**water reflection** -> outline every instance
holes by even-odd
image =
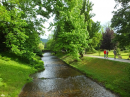
[[[20,97],[117,97],[117,96],[113,94],[109,91],[99,85],[95,82],[94,82],[79,72],[72,68],[68,66],[63,62],[54,56],[53,56],[49,53],[45,53],[43,58],[42,59],[44,62],[45,66],[45,70],[41,72],[31,75],[34,79],[33,82],[26,84],[19,96]]]

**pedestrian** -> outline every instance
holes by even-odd
[[[116,59],[116,52],[115,48],[113,52],[114,54],[114,59]]]
[[[104,50],[104,58],[106,58],[106,50]]]
[[[108,49],[106,52],[106,56],[108,59]]]

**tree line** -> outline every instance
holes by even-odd
[[[56,52],[63,51],[67,52],[66,53],[71,55],[78,59],[84,55],[82,54],[90,50],[94,51],[96,49],[106,49],[110,50],[114,48],[116,46],[116,42],[112,40],[115,38],[115,34],[113,29],[109,26],[105,27],[105,28],[100,25],[100,22],[95,22],[91,19],[96,15],[92,12],[93,3],[88,0],[64,0],[64,2],[61,1],[61,0],[57,1],[59,2],[55,1],[54,6],[53,8],[55,9],[53,13],[55,13],[55,21],[53,25],[55,26],[54,34],[48,42],[47,44],[49,49],[51,49]]]
[[[37,53],[38,55],[40,51],[41,52],[39,48],[41,47],[40,41],[40,37],[38,37],[42,34],[44,34],[43,27],[44,29],[43,23],[44,23],[46,18],[49,18],[49,12],[45,11],[42,9],[44,4],[44,2],[35,0],[1,0],[0,3],[0,50],[1,52],[5,52],[6,51],[11,52],[21,57],[28,59],[29,62],[32,61],[32,60]],[[42,16],[40,17],[42,18],[37,18],[38,15]]]
[[[50,49],[56,52],[63,51],[73,56],[78,60],[79,58],[83,56],[83,53],[89,51],[87,50],[102,49],[113,49],[117,44],[121,47],[122,46],[129,46],[129,39],[130,35],[129,30],[129,0],[114,0],[118,3],[115,7],[116,9],[118,5],[122,5],[121,6],[118,10],[113,12],[113,17],[111,21],[112,22],[111,26],[107,27],[106,26],[105,32],[103,29],[100,24],[100,22],[95,22],[91,19],[96,15],[92,12],[93,3],[88,0],[2,0],[0,3],[0,48],[1,46],[0,51],[10,51],[18,55],[26,58],[30,60],[32,60],[34,56],[38,51],[38,46],[40,42],[40,38],[39,36],[44,33],[43,29],[44,29],[43,23],[53,15],[55,15],[54,22],[55,23],[50,24],[50,27],[53,26],[55,27],[54,33],[52,37],[47,44],[49,49]],[[42,18],[37,18],[38,14]]]

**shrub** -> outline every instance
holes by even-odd
[[[44,62],[41,60],[39,60],[37,64],[34,65],[34,68],[38,70],[43,70],[44,68]]]
[[[117,55],[120,55],[120,49],[118,48],[116,49]]]
[[[39,43],[38,47],[41,51],[44,50],[44,46],[43,43]]]
[[[44,56],[41,54],[43,54],[41,50],[40,49],[36,49],[35,48],[34,53],[37,53],[35,54],[41,57]]]
[[[129,50],[125,50],[122,52],[126,53],[129,53]]]
[[[1,57],[1,59],[6,61],[10,61],[10,58],[5,57]]]
[[[44,68],[44,62],[41,60],[39,60],[35,58],[33,58],[32,62],[31,60],[31,65],[36,69],[39,71],[39,70],[43,70]]]

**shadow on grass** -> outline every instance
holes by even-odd
[[[21,56],[19,56],[13,53],[9,52],[0,52],[0,54],[1,56],[7,58],[5,57],[10,58],[12,59],[10,60],[13,60],[17,62],[21,63],[25,64],[23,63],[28,64],[29,64],[30,61],[26,58]]]

